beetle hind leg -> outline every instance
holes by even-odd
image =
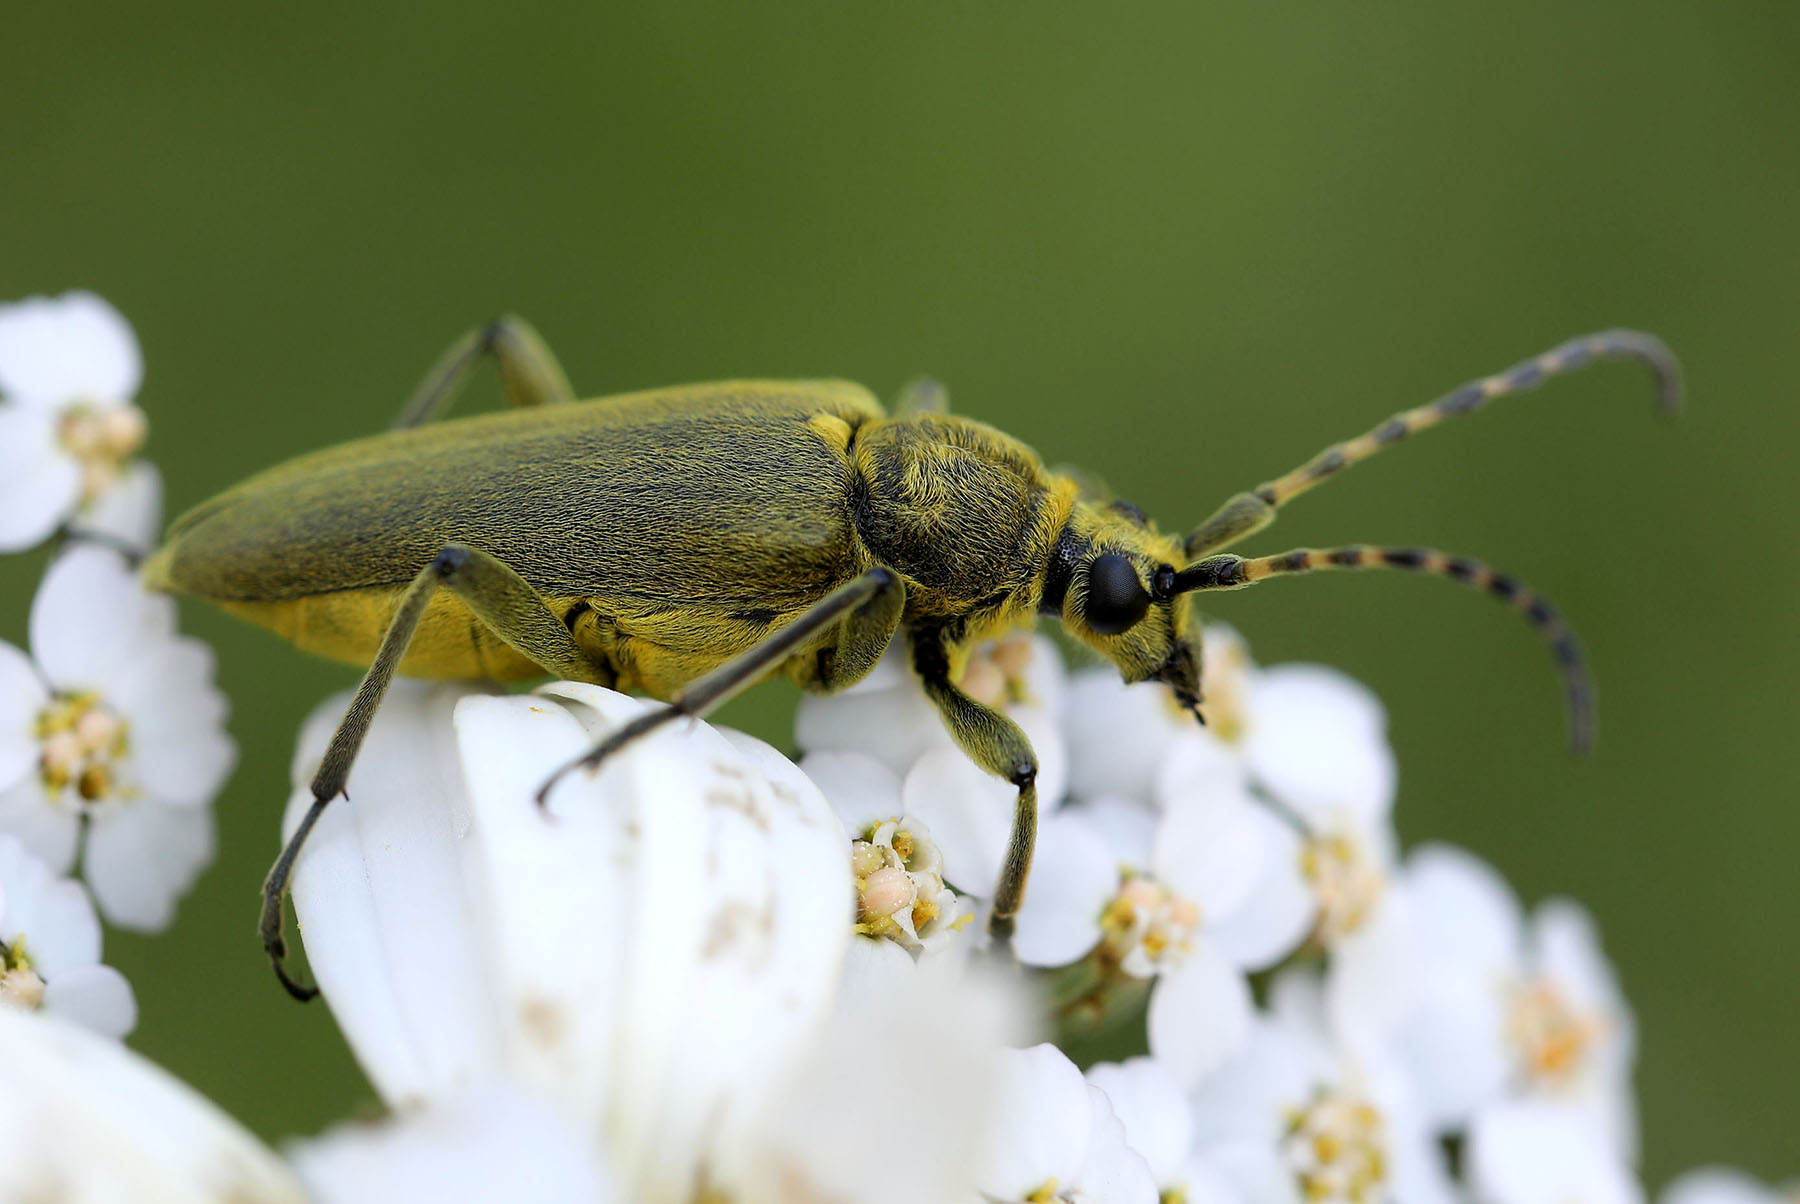
[[[575,398],[564,370],[542,338],[528,322],[515,315],[503,315],[464,335],[445,352],[402,408],[393,425],[398,429],[423,425],[443,415],[483,357],[491,357],[497,365],[508,404],[517,407],[567,403]]]
[[[376,711],[438,588],[447,588],[457,595],[482,623],[528,659],[556,676],[609,685],[615,679],[611,666],[597,662],[580,648],[561,619],[548,608],[541,595],[511,568],[488,553],[463,545],[450,543],[411,581],[386,629],[378,651],[360,683],[345,716],[336,729],[310,786],[314,801],[272,867],[263,888],[258,934],[278,978],[291,995],[304,1002],[317,994],[316,988],[299,983],[284,967],[287,953],[283,930],[284,901],[297,856],[325,808],[344,792],[349,773]]]

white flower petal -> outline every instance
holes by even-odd
[[[141,359],[135,335],[126,320],[107,301],[88,291],[71,291],[59,297],[34,297],[0,307],[0,393],[40,407],[78,401],[99,405],[115,405],[131,400],[141,383]]]
[[[1247,788],[1246,770],[1236,750],[1206,729],[1195,728],[1183,732],[1166,745],[1155,775],[1152,793],[1156,805],[1164,811],[1184,805],[1197,798],[1203,801],[1224,794],[1243,794]]]
[[[226,707],[224,695],[212,685],[214,658],[210,647],[195,639],[180,637],[153,643],[118,667],[110,683],[108,700],[129,723],[132,765],[145,790],[172,803],[193,805],[210,802],[218,793],[236,761],[236,747],[223,729]]]
[[[1538,1103],[1507,1103],[1484,1110],[1475,1120],[1469,1134],[1466,1177],[1479,1197],[1490,1204],[1564,1204],[1576,1200],[1584,1204],[1643,1204],[1643,1191],[1622,1161],[1584,1126],[1553,1105]]]
[[[1175,708],[1167,688],[1153,682],[1127,686],[1111,665],[1085,669],[1069,676],[1065,693],[1064,724],[1070,758],[1069,792],[1078,798],[1090,798],[1104,794],[1119,795],[1150,803],[1162,757],[1176,737],[1196,725]]]
[[[1431,973],[1421,987],[1419,1006],[1397,1035],[1393,1055],[1407,1074],[1426,1124],[1441,1132],[1463,1128],[1477,1110],[1504,1092],[1514,1069],[1514,1058],[1505,1037],[1506,1013],[1503,985],[1486,975],[1464,971]]]
[[[1127,1144],[1124,1127],[1116,1117],[1104,1092],[1090,1084],[1088,1097],[1092,1121],[1091,1137],[1086,1159],[1071,1184],[1078,1199],[1095,1204],[1157,1204],[1159,1194],[1155,1180],[1144,1158]]]
[[[80,843],[81,823],[79,815],[73,810],[51,806],[36,775],[32,774],[10,789],[0,791],[0,832],[15,837],[54,872],[65,875],[74,867]]]
[[[1100,916],[1120,885],[1119,865],[1102,839],[1078,819],[1061,814],[1048,817],[1040,824],[1029,887],[1016,921],[1013,952],[1026,965],[1045,967],[1066,965],[1083,957],[1101,939]]]
[[[623,991],[616,1061],[601,1082],[614,1104],[609,1120],[620,1178],[648,1198],[689,1189],[709,1143],[729,1146],[751,1125],[753,1096],[815,1036],[837,984],[854,901],[841,828],[822,796],[806,777],[762,743],[695,723],[650,736],[596,777],[578,772],[551,799],[563,826],[571,822],[565,797],[592,786],[590,805],[613,810],[633,851],[627,878],[630,923],[624,929]],[[643,711],[644,704],[596,687],[560,682],[544,691],[580,701],[598,717],[589,736],[604,734]],[[590,926],[611,915],[567,909]],[[594,858],[584,858],[575,871],[593,876]],[[489,820],[477,791],[478,823]]]
[[[903,812],[917,817],[927,825],[942,854],[945,879],[960,890],[980,897],[990,897],[998,876],[1011,827],[1017,792],[1013,786],[981,770],[956,748],[937,749],[920,757],[902,782]]]
[[[1058,813],[1080,818],[1104,841],[1118,863],[1141,872],[1149,872],[1159,815],[1146,804],[1120,795],[1103,795],[1069,803]]]
[[[1124,1129],[1127,1142],[1144,1158],[1158,1187],[1166,1188],[1178,1183],[1192,1148],[1193,1122],[1181,1084],[1165,1066],[1150,1057],[1137,1057],[1118,1064],[1108,1063],[1092,1066],[1085,1075],[1090,1083],[1104,1092]]]
[[[901,800],[901,778],[892,768],[871,756],[853,752],[821,752],[808,754],[799,766],[822,792],[848,833],[854,834],[884,820],[899,818],[903,812]]]
[[[54,415],[0,401],[0,553],[20,552],[48,538],[74,510],[82,491],[82,467],[58,445]]]
[[[1221,1067],[1242,1050],[1249,1035],[1253,1012],[1249,987],[1244,975],[1211,945],[1203,941],[1178,967],[1160,976],[1152,991],[1147,1019],[1150,1052],[1185,1085],[1193,1085]]]
[[[1194,795],[1166,810],[1158,830],[1151,869],[1159,880],[1201,906],[1205,919],[1225,916],[1242,907],[1266,874],[1272,852],[1270,830],[1258,802],[1228,786],[1215,793]]]
[[[1349,813],[1359,827],[1371,827],[1391,810],[1396,784],[1395,760],[1387,742],[1385,713],[1371,692],[1347,676],[1321,666],[1298,664],[1268,668],[1252,678],[1249,704],[1252,720],[1243,751],[1252,773],[1275,796],[1318,824],[1337,813]]]
[[[100,924],[82,886],[73,880],[56,877],[16,839],[0,836],[0,883],[7,884],[7,911],[0,918],[0,933],[12,941],[24,936],[34,968],[47,979],[100,961],[102,940]]]
[[[977,1164],[976,1185],[990,1199],[1022,1200],[1051,1180],[1068,1184],[1087,1161],[1092,1137],[1093,1109],[1082,1073],[1054,1045],[1040,1044],[1027,1049],[1003,1051],[993,1113],[995,1123]]]
[[[122,974],[110,966],[91,964],[71,968],[46,980],[42,1007],[62,1019],[73,1021],[103,1036],[122,1037],[133,1031],[137,1020],[137,1006],[131,987]]]
[[[1521,907],[1504,879],[1489,865],[1459,848],[1438,844],[1421,845],[1408,856],[1401,880],[1421,927],[1421,942],[1434,958],[1498,978],[1518,974],[1523,962],[1524,917]]]
[[[1657,1204],[1782,1204],[1782,1194],[1741,1171],[1731,1168],[1713,1166],[1699,1168],[1683,1173],[1665,1187]]]
[[[147,460],[135,460],[125,467],[118,480],[78,512],[74,525],[78,532],[115,540],[127,547],[148,551],[155,546],[161,530],[163,486],[159,471]]]
[[[170,598],[148,594],[117,552],[91,545],[78,545],[65,550],[52,563],[34,599],[30,616],[31,653],[57,690],[102,689],[136,655],[172,637],[175,625],[174,603]]]
[[[1190,1097],[1196,1145],[1212,1154],[1236,1141],[1273,1150],[1285,1128],[1290,1111],[1306,1102],[1318,1077],[1317,1055],[1309,1043],[1263,1017],[1255,1018],[1239,1052],[1198,1083]]]
[[[876,757],[901,775],[927,750],[955,748],[934,706],[929,702],[915,676],[908,670],[898,682],[886,688],[854,690],[830,696],[804,695],[797,708],[795,740],[806,754],[831,751],[857,752]]]
[[[1222,915],[1207,915],[1207,933],[1233,962],[1252,973],[1273,967],[1294,951],[1312,930],[1317,916],[1317,898],[1301,867],[1301,842],[1291,825],[1260,807],[1252,809],[1250,822],[1263,828],[1266,844],[1262,874],[1238,904]]]
[[[467,688],[396,680],[379,708],[347,784],[347,796],[326,808],[295,866],[291,894],[305,939],[307,962],[359,1062],[382,1098],[395,1108],[449,1096],[498,1073],[504,1064],[491,952],[478,925],[459,839],[470,824],[450,715]],[[296,780],[307,782],[349,700],[344,692],[316,707],[305,725],[296,758]],[[312,798],[303,784],[290,799],[283,828],[290,835]]]
[[[202,1097],[113,1040],[40,1014],[0,1007],[0,1200],[40,1199],[47,1184],[55,1188],[54,1198],[91,1204],[131,1200],[207,1201],[254,1200],[261,1204],[305,1204],[307,1198],[280,1160]]]
[[[41,747],[33,729],[38,713],[49,699],[35,668],[27,656],[11,644],[0,640],[0,791],[8,790],[36,770],[41,754]]]
[[[318,1204],[388,1204],[401,1201],[431,1201],[435,1204],[484,1204],[506,1200],[545,1204],[603,1204],[619,1197],[609,1188],[589,1146],[567,1129],[555,1113],[512,1087],[494,1085],[475,1089],[453,1099],[384,1123],[341,1125],[315,1140],[296,1144],[291,1153],[294,1167]]]
[[[82,870],[102,914],[114,925],[136,931],[157,933],[173,922],[176,901],[188,891],[215,854],[215,824],[210,808],[167,806],[147,797],[124,802],[95,815],[88,830]]]
[[[1428,970],[1421,955],[1417,921],[1405,895],[1387,890],[1362,925],[1335,944],[1325,982],[1325,1008],[1332,1033],[1348,1052],[1371,1059],[1383,1054],[1418,1012]]]

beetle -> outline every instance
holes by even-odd
[[[1592,739],[1592,694],[1580,644],[1554,608],[1521,582],[1473,560],[1418,548],[1350,546],[1245,558],[1224,549],[1268,526],[1285,503],[1385,447],[1598,359],[1634,358],[1652,369],[1662,410],[1680,404],[1679,366],[1654,336],[1619,329],[1586,335],[1394,417],[1255,489],[1233,495],[1187,535],[1164,534],[1129,503],[1088,492],[1000,430],[947,412],[942,392],[927,384],[908,391],[892,416],[862,386],[840,381],[729,381],[578,401],[555,357],[524,320],[505,316],[468,333],[435,365],[389,432],[303,456],[252,477],[181,516],[143,570],[150,588],[206,599],[311,651],[367,668],[311,784],[313,802],[266,878],[258,930],[280,982],[301,1000],[317,993],[285,969],[284,900],[293,863],[320,814],[342,791],[359,746],[393,675],[516,681],[548,674],[651,695],[669,704],[624,725],[563,771],[593,767],[631,741],[681,716],[699,716],[776,671],[811,691],[836,692],[864,678],[898,633],[907,637],[912,667],[955,741],[979,766],[1016,787],[1016,812],[991,908],[990,933],[1004,943],[1023,898],[1035,843],[1037,761],[1024,732],[1002,712],[968,696],[956,682],[972,647],[1047,614],[1135,682],[1159,681],[1202,723],[1200,630],[1192,597],[1312,570],[1401,569],[1450,578],[1504,599],[1546,635],[1562,672],[1577,750]],[[435,422],[484,357],[497,363],[509,409]]]

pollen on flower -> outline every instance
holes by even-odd
[[[1208,728],[1216,737],[1228,743],[1237,743],[1243,739],[1249,729],[1248,686],[1252,665],[1247,646],[1241,637],[1229,628],[1211,627],[1205,631],[1201,686],[1204,713]]]
[[[1027,683],[1027,674],[1036,652],[1030,632],[1020,631],[978,648],[969,658],[956,683],[971,697],[992,707],[1033,701]]]
[[[34,1011],[42,1005],[45,987],[44,981],[33,967],[25,952],[23,937],[10,945],[0,941],[0,1003]]]
[[[1201,926],[1202,914],[1198,905],[1148,876],[1134,874],[1126,878],[1117,894],[1107,905],[1101,917],[1102,952],[1127,974],[1146,979],[1181,962],[1192,951],[1196,934]]]
[[[1343,833],[1317,833],[1307,839],[1301,851],[1302,870],[1315,896],[1319,916],[1314,936],[1319,945],[1330,948],[1362,926],[1387,887],[1386,875],[1363,842]]]
[[[1526,1077],[1543,1086],[1557,1086],[1572,1079],[1605,1028],[1600,1017],[1577,1010],[1555,982],[1541,978],[1517,986],[1513,991],[1508,1017],[1508,1035]]]
[[[62,417],[59,433],[61,444],[82,467],[82,502],[91,502],[117,480],[123,465],[142,445],[147,433],[147,421],[142,410],[135,406],[113,407],[77,403],[67,409]]]
[[[856,931],[862,935],[893,940],[911,951],[929,948],[965,926],[972,914],[961,899],[943,882],[941,857],[925,826],[909,816],[873,824],[861,838],[852,841],[851,862],[857,893]]]
[[[44,789],[58,803],[71,788],[83,805],[129,795],[120,780],[119,766],[129,750],[129,725],[93,693],[58,695],[38,713],[33,732],[40,745],[39,770]]]
[[[1365,1204],[1385,1197],[1388,1174],[1386,1127],[1381,1112],[1367,1100],[1347,1091],[1319,1088],[1306,1104],[1289,1110],[1280,1154],[1294,1175],[1302,1199],[1319,1204]]]

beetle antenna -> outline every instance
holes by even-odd
[[[1445,577],[1494,595],[1525,616],[1546,639],[1561,673],[1567,701],[1572,746],[1577,756],[1591,752],[1595,731],[1594,692],[1581,643],[1555,607],[1525,584],[1478,561],[1423,548],[1394,548],[1351,545],[1327,549],[1301,549],[1261,558],[1245,558],[1230,554],[1214,555],[1194,563],[1176,574],[1174,593],[1241,588],[1271,577],[1327,570],[1398,569]]]
[[[1219,550],[1269,525],[1280,507],[1345,469],[1418,432],[1481,409],[1494,400],[1530,391],[1552,378],[1604,359],[1635,359],[1646,365],[1654,375],[1660,412],[1670,415],[1681,407],[1682,383],[1678,361],[1660,340],[1642,332],[1618,329],[1579,336],[1493,375],[1470,381],[1433,401],[1399,413],[1356,438],[1330,446],[1303,465],[1246,493],[1234,495],[1186,538],[1185,549],[1190,558]]]

